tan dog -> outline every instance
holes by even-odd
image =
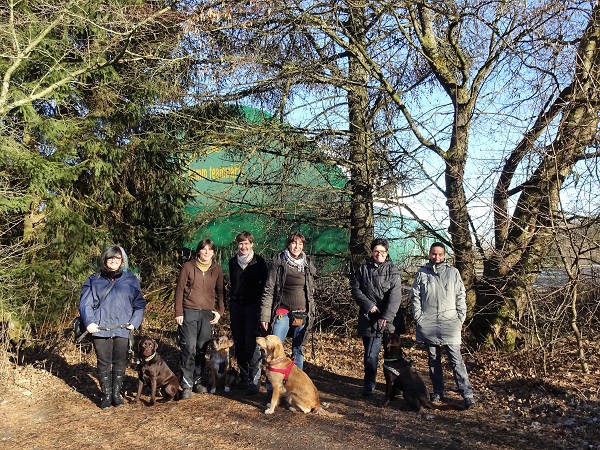
[[[234,344],[233,340],[225,336],[220,336],[215,338],[211,341],[209,363],[209,371],[210,393],[215,394],[217,387],[223,386],[226,393],[230,391],[230,387],[235,377],[235,373],[232,373],[230,355],[230,349]]]
[[[299,410],[305,413],[313,412],[318,413],[326,413],[322,408],[319,399],[319,393],[308,375],[297,367],[292,359],[286,357],[280,338],[274,335],[270,335],[266,337],[257,337],[257,343],[263,352],[263,360],[266,366],[266,374],[273,388],[271,401],[264,413],[272,414],[279,403],[281,397],[285,398],[291,411]]]

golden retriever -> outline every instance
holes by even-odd
[[[272,335],[264,337],[258,337],[257,342],[263,353],[263,361],[266,367],[266,375],[272,386],[272,397],[264,413],[272,415],[282,396],[285,399],[291,411],[301,411],[305,413],[313,412],[322,414],[335,415],[335,414],[325,412],[319,400],[319,393],[311,380],[306,373],[299,369],[290,358],[286,357],[283,345],[279,337]]]

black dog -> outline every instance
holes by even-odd
[[[139,381],[137,395],[133,403],[138,403],[144,383],[150,387],[151,391],[151,396],[150,405],[155,405],[156,390],[159,389],[165,401],[168,401],[179,398],[179,393],[180,387],[178,379],[165,362],[156,351],[158,347],[157,342],[153,339],[145,337],[140,340],[138,347],[138,355],[140,359],[138,366],[138,373]]]
[[[428,390],[423,380],[412,365],[412,361],[407,360],[401,346],[399,335],[385,331],[383,339],[384,355],[384,362],[383,369],[386,382],[386,388],[384,402],[382,406],[387,406],[395,397],[397,390],[402,391],[404,399],[414,411],[422,412],[423,408],[442,410],[463,410],[459,406],[451,404],[438,405],[431,402]]]

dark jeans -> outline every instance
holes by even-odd
[[[115,371],[125,371],[127,366],[127,354],[129,341],[127,338],[117,337],[112,338],[94,337],[92,341],[97,357],[97,371],[100,373]]]
[[[363,389],[366,391],[373,391],[376,386],[376,380],[378,365],[378,356],[380,352],[382,341],[382,337],[367,337],[363,336],[362,338],[364,349],[364,376]]]
[[[184,308],[183,313],[184,318],[183,324],[178,327],[178,335],[180,347],[181,384],[183,388],[190,388],[200,383],[205,367],[207,347],[212,337],[212,326],[209,322],[212,320],[213,314],[211,310],[199,310]]]
[[[255,304],[245,305],[235,302],[231,302],[230,307],[230,315],[231,329],[235,346],[235,354],[241,373],[242,378],[253,384],[258,384],[258,377],[260,377],[260,367],[259,365],[261,356],[259,347],[256,343],[257,329],[259,321],[260,307],[259,303]]]

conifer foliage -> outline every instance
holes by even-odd
[[[95,259],[105,245],[116,243],[123,246],[130,255],[130,264],[140,271],[143,283],[148,284],[160,270],[161,249],[175,247],[183,231],[183,208],[189,188],[182,177],[175,139],[160,122],[151,118],[160,110],[176,104],[186,90],[185,79],[172,83],[186,64],[184,59],[171,59],[180,39],[180,14],[163,2],[73,0],[57,1],[10,0],[0,11],[0,159],[0,258],[3,262],[0,284],[3,322],[9,320],[16,325],[30,323],[37,327],[71,315],[78,299],[81,282],[94,268]]]

